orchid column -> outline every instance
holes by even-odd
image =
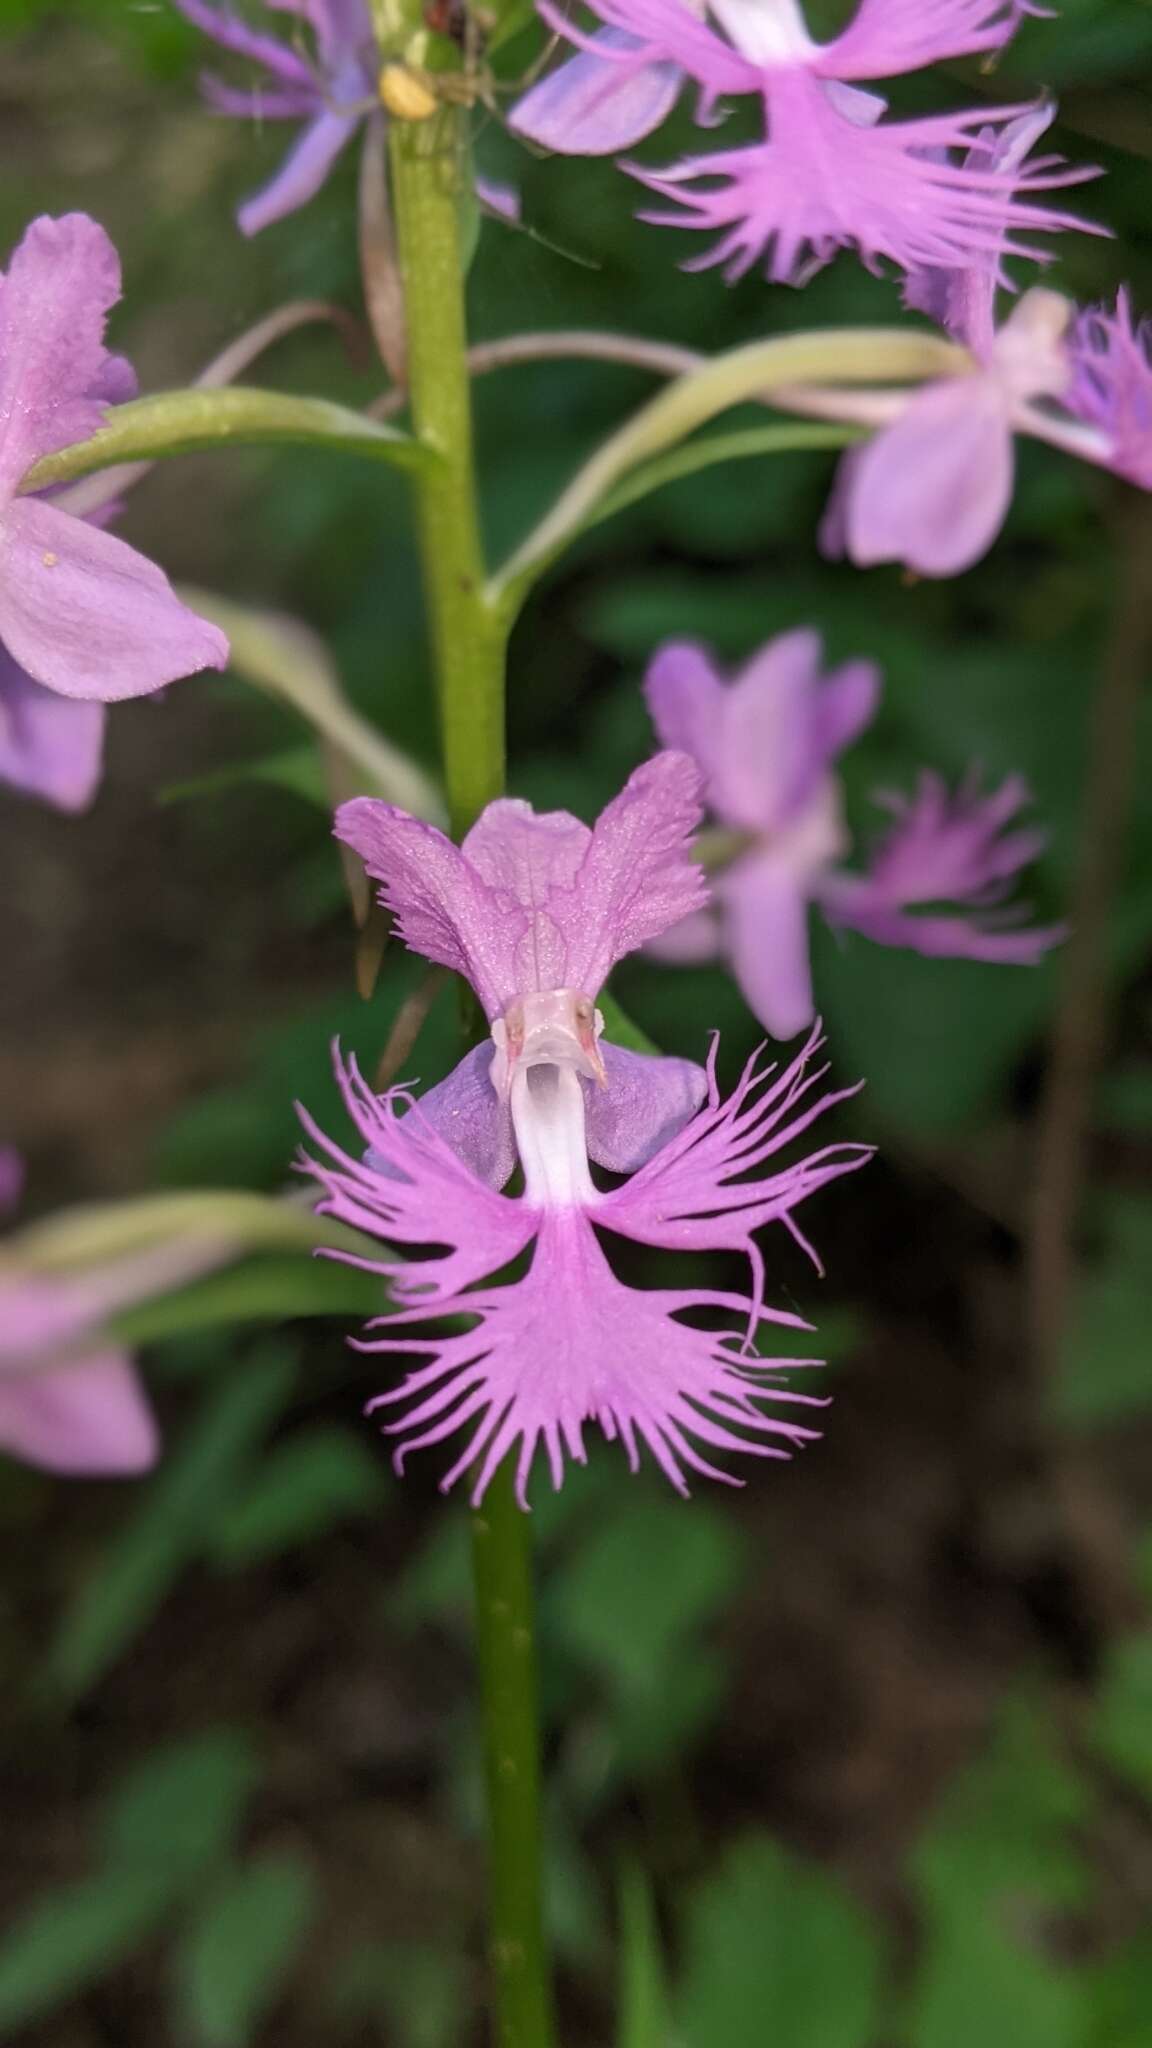
[[[464,110],[442,105],[426,120],[392,121],[390,150],[393,198],[406,309],[408,365],[413,427],[437,457],[417,485],[419,542],[439,696],[445,782],[452,830],[460,837],[504,786],[504,670],[506,627],[486,596],[473,463],[461,221],[471,200]],[[547,2048],[554,2035],[541,1915],[540,1790],[529,1520],[516,1505],[510,1460],[497,1475],[472,1519],[491,1860],[491,1939],[496,2034],[501,2048]]]

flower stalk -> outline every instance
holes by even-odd
[[[392,122],[390,150],[393,200],[407,319],[408,373],[413,428],[419,440],[437,456],[416,477],[418,533],[439,697],[445,785],[452,831],[460,837],[505,786],[504,675],[507,627],[488,598],[475,483],[464,291],[465,259],[461,229],[463,166],[467,160],[459,110],[444,108],[428,122]],[[516,1506],[510,1462],[505,1461],[472,1519],[477,1625],[490,1848],[490,1944],[495,2038],[500,2048],[550,2048],[554,2038],[550,1982],[543,1934],[539,1746],[529,1519]]]

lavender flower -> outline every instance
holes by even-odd
[[[295,17],[313,33],[314,55],[251,28],[227,8],[208,4],[208,0],[174,0],[181,12],[223,49],[257,63],[269,81],[242,91],[208,73],[203,80],[205,95],[217,112],[264,121],[303,121],[305,125],[280,169],[267,185],[239,208],[237,219],[242,232],[250,236],[299,209],[315,196],[370,107],[376,104],[376,44],[366,0],[268,0],[268,4]]]
[[[905,303],[934,317],[975,358],[975,372],[931,384],[910,394],[868,394],[860,413],[880,429],[868,443],[843,458],[820,536],[825,553],[847,555],[860,566],[896,559],[925,576],[956,574],[980,558],[999,530],[1011,501],[1014,482],[1014,434],[1040,416],[1039,403],[1059,397],[1068,384],[1069,368],[1064,342],[1072,308],[1060,295],[1039,288],[1028,292],[999,329],[996,322],[997,292],[1010,286],[1003,267],[1004,247],[994,244],[956,266],[913,269],[905,283]],[[976,140],[969,161],[1006,181],[1027,175],[1028,153],[1054,115],[1046,102]],[[1045,157],[1033,166],[1039,175],[1050,173],[1058,160]]]
[[[173,1266],[173,1247],[161,1247],[80,1273],[52,1276],[24,1271],[10,1263],[0,1245],[0,1450],[51,1471],[68,1474],[121,1474],[142,1471],[154,1463],[160,1449],[155,1420],[128,1354],[100,1333],[110,1313],[190,1275],[186,1246]],[[0,1215],[16,1206],[24,1177],[19,1157],[11,1148],[0,1148]]]
[[[1021,199],[1066,183],[1070,175],[1050,164],[1028,167],[1009,180],[971,150],[976,138],[1000,135],[1021,112],[1008,107],[887,122],[885,101],[860,85],[955,57],[1000,48],[1028,8],[1018,0],[938,0],[929,10],[916,0],[864,0],[842,34],[821,45],[810,36],[797,0],[710,0],[725,35],[718,34],[689,0],[589,0],[604,27],[591,36],[576,28],[552,0],[537,0],[544,20],[582,52],[531,90],[515,107],[511,124],[526,138],[572,154],[611,153],[640,139],[662,121],[683,79],[699,87],[698,121],[712,126],[724,96],[750,94],[763,105],[765,138],[751,146],[696,156],[656,172],[625,166],[670,205],[644,219],[718,234],[716,244],[686,267],[721,265],[730,280],[759,265],[773,281],[801,283],[842,247],[854,246],[872,270],[885,259],[908,271],[1007,252],[1045,260],[1030,237],[1070,224],[1065,215]]]
[[[1127,291],[1119,291],[1114,312],[1095,307],[1079,315],[1069,337],[1070,384],[1063,397],[1068,411],[1085,428],[1078,451],[1144,489],[1152,489],[1152,322],[1134,323]]]
[[[67,491],[52,498],[20,494],[21,479],[38,458],[97,431],[107,405],[131,396],[136,385],[129,364],[103,347],[105,316],[120,294],[119,259],[104,230],[84,214],[34,220],[14,252],[0,293],[0,777],[67,809],[81,808],[91,797],[99,775],[105,702],[152,692],[178,677],[228,660],[225,636],[179,603],[162,571],[126,544],[68,509]]]
[[[763,1323],[801,1324],[763,1303],[764,1267],[752,1233],[774,1219],[801,1235],[790,1213],[805,1196],[868,1156],[862,1146],[827,1147],[795,1165],[766,1173],[768,1162],[839,1096],[814,1094],[825,1070],[810,1070],[807,1052],[780,1076],[751,1060],[733,1096],[721,1101],[712,1056],[706,1072],[686,1061],[637,1055],[603,1042],[595,999],[612,963],[702,904],[705,888],[688,846],[699,815],[697,774],[684,756],[664,753],[635,774],[592,831],[564,812],[539,815],[518,801],[490,804],[459,850],[432,828],[374,800],[356,800],[338,813],[337,833],[362,856],[410,947],[468,976],[492,1022],[491,1043],[469,1055],[446,1082],[416,1102],[402,1089],[376,1099],[354,1068],[337,1065],[345,1100],[367,1152],[357,1160],[304,1121],[321,1154],[306,1163],[326,1192],[321,1209],[399,1247],[447,1246],[420,1262],[384,1257],[372,1267],[388,1276],[400,1306],[360,1348],[427,1360],[371,1407],[408,1409],[385,1429],[402,1440],[395,1459],[468,1429],[444,1489],[474,1465],[473,1500],[479,1502],[498,1465],[514,1451],[520,1504],[541,1444],[556,1486],[568,1457],[584,1461],[583,1423],[621,1440],[633,1470],[645,1446],[677,1490],[686,1491],[686,1469],[737,1484],[707,1454],[735,1450],[781,1457],[813,1432],[761,1410],[762,1401],[804,1402],[774,1382],[785,1361],[760,1359],[754,1341]],[[638,1292],[618,1280],[604,1255],[599,1230],[671,1250],[743,1250],[753,1266],[750,1295],[697,1287]],[[532,1245],[524,1277],[494,1285],[493,1277]],[[606,1193],[592,1179],[591,1161],[630,1178]],[[429,1327],[447,1317],[467,1318],[468,1329],[443,1337]],[[525,1180],[520,1197],[501,1192],[518,1158]]]
[[[707,778],[707,800],[713,815],[739,835],[737,857],[714,879],[715,911],[697,914],[659,942],[661,955],[680,962],[726,957],[751,1008],[770,1033],[785,1039],[808,1027],[814,1017],[807,916],[815,904],[833,925],[854,928],[874,940],[936,955],[1032,965],[1062,934],[1055,928],[1023,930],[998,908],[1015,877],[1042,849],[1046,835],[1036,829],[1007,829],[1029,795],[1018,777],[985,796],[972,775],[953,797],[936,775],[924,774],[915,798],[879,797],[897,820],[862,874],[837,865],[848,850],[840,786],[831,765],[873,718],[881,680],[875,665],[857,660],[823,676],[818,634],[802,628],[769,642],[728,686],[705,648],[676,641],[658,651],[644,687],[660,741],[693,754]],[[967,915],[924,915],[919,907],[952,899]]]

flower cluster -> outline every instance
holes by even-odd
[[[1035,828],[1010,828],[1029,794],[1018,776],[986,795],[973,773],[953,796],[935,774],[924,773],[915,797],[879,796],[895,820],[862,874],[839,865],[849,848],[834,760],[871,722],[879,699],[880,675],[873,663],[857,660],[823,676],[819,635],[808,628],[781,635],[761,649],[729,685],[705,648],[689,642],[671,642],[656,654],[646,677],[646,696],[659,740],[693,755],[704,775],[711,814],[735,835],[736,855],[714,878],[714,904],[670,930],[653,948],[675,962],[726,958],[753,1012],[771,1034],[785,1039],[810,1026],[814,1013],[808,934],[809,907],[817,906],[836,927],[855,929],[876,941],[931,955],[1033,965],[1063,934],[1059,927],[1025,927],[1003,900],[1015,877],[1043,848],[1047,835]],[[925,913],[922,905],[961,905],[966,915]]]
[[[1078,177],[1051,160],[1018,167],[1011,177],[988,160],[990,140],[1008,131],[1021,109],[1001,106],[894,121],[871,85],[946,60],[1001,49],[1028,8],[1022,0],[864,0],[845,29],[826,44],[812,38],[797,0],[712,0],[708,9],[689,0],[589,0],[601,29],[586,34],[551,0],[537,0],[545,22],[581,52],[529,91],[514,111],[513,126],[526,138],[569,154],[617,153],[660,125],[685,81],[698,89],[697,122],[712,127],[730,97],[751,97],[762,113],[764,137],[748,146],[698,154],[657,171],[625,166],[667,205],[644,218],[718,237],[689,267],[721,266],[731,280],[758,266],[775,282],[801,283],[843,247],[854,247],[870,269],[886,261],[909,271],[1009,253],[1045,260],[1034,236],[1077,223],[1045,202],[1028,202]]]
[[[604,1041],[595,999],[613,962],[700,907],[705,889],[689,843],[699,817],[699,777],[684,755],[667,751],[639,770],[591,830],[567,813],[538,814],[520,801],[491,803],[459,848],[421,821],[368,798],[340,810],[337,833],[360,854],[410,947],[468,977],[488,1016],[492,1037],[420,1100],[399,1089],[377,1099],[355,1069],[337,1063],[345,1101],[364,1148],[359,1159],[335,1145],[305,1116],[325,1212],[398,1248],[446,1247],[415,1262],[384,1253],[374,1268],[387,1276],[399,1308],[375,1325],[363,1348],[421,1362],[372,1406],[405,1411],[385,1428],[400,1439],[397,1466],[411,1450],[466,1433],[443,1487],[471,1468],[473,1501],[479,1501],[499,1464],[512,1455],[522,1505],[538,1449],[559,1486],[566,1457],[583,1462],[585,1422],[620,1440],[634,1470],[644,1449],[681,1492],[690,1471],[738,1484],[712,1460],[717,1452],[783,1456],[813,1433],[772,1410],[811,1399],[777,1384],[784,1361],[759,1355],[762,1325],[804,1326],[764,1302],[764,1263],[753,1233],[779,1220],[804,1244],[792,1212],[808,1195],[869,1156],[861,1145],[830,1145],[788,1166],[778,1155],[840,1096],[818,1092],[825,1070],[810,1067],[811,1047],[781,1075],[751,1060],[727,1101],[717,1087],[714,1046],[705,1070],[683,1060],[637,1054]],[[743,1251],[751,1264],[751,1292],[696,1286],[640,1291],[617,1277],[604,1239],[679,1251]],[[521,1195],[503,1192],[516,1164],[524,1175]],[[599,1187],[592,1164],[627,1179]],[[504,1270],[531,1249],[531,1264],[516,1278]],[[439,1335],[444,1318],[464,1318],[467,1328]]]

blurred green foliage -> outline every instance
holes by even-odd
[[[1152,1788],[1152,1635],[1115,1632],[1076,1707],[1054,1686],[1014,1697],[909,1839],[883,1915],[859,1873],[780,1841],[750,1812],[704,1840],[692,1801],[693,1770],[725,1723],[739,1651],[727,1624],[761,1564],[743,1524],[711,1496],[682,1509],[607,1456],[534,1505],[541,1541],[554,1930],[570,1978],[604,2030],[611,1939],[617,1948],[617,2048],[1140,2048],[1152,2037],[1152,1943],[1100,1909],[1101,1837],[1113,1803],[1147,1829]],[[661,639],[696,635],[735,665],[777,630],[817,622],[833,658],[869,654],[885,668],[882,715],[845,763],[849,820],[861,846],[878,825],[872,790],[907,785],[920,767],[1026,774],[1051,837],[1031,887],[1040,914],[1060,915],[1075,871],[1086,729],[1112,599],[1114,486],[1046,450],[1027,448],[1003,544],[955,585],[823,564],[813,539],[834,459],[803,450],[676,480],[587,536],[536,596],[515,640],[510,717],[515,790],[590,817],[652,745],[637,684]],[[123,1320],[171,1401],[168,1455],[54,1586],[56,1625],[32,1682],[39,1713],[91,1712],[177,1590],[201,1582],[203,1614],[247,1571],[300,1571],[323,1546],[358,1542],[397,1512],[385,1465],[352,1416],[365,1387],[341,1349],[341,1323],[380,1309],[379,1281],[338,1266],[256,1258]],[[276,159],[285,136],[214,121],[195,100],[202,41],[166,0],[1,0],[7,89],[26,110],[0,182],[0,228],[11,243],[30,210],[83,204],[107,222],[125,256],[126,296],[114,332],[153,388],[186,381],[229,335],[289,296],[320,293],[357,304],[351,160],[308,211],[243,246],[230,214]],[[162,1949],[168,2020],[137,2038],[216,2048],[277,2040],[302,1950],[327,1911],[322,1874],[293,1832],[260,1808],[264,1740],[238,1721],[148,1749],[96,1802],[104,1821],[0,1941],[0,2034],[8,2038]],[[317,760],[290,715],[229,681],[199,684],[234,745],[194,777],[173,763],[163,789],[195,847],[223,841],[238,892],[252,862],[262,895],[245,942],[301,951],[300,1000],[246,1026],[228,1078],[172,1115],[155,1148],[165,1180],[280,1186],[298,1138],[294,1099],[339,1130],[329,1046],[334,1034],[371,1065],[420,967],[392,945],[371,1005],[309,968],[348,920]],[[434,764],[435,733],[404,484],[345,460],[294,451],[197,460],[149,480],[126,515],[173,571],[299,612],[329,640],[349,693],[404,748]],[[840,261],[799,294],[683,273],[690,238],[637,225],[633,187],[610,164],[537,162],[485,118],[477,144],[482,167],[521,182],[531,237],[484,224],[470,284],[478,338],[539,326],[617,326],[714,349],[781,328],[893,317],[894,287]],[[1033,973],[919,959],[814,932],[816,979],[837,1072],[869,1079],[857,1117],[915,1168],[948,1174],[949,1148],[1011,1141],[1029,1102],[1035,1048],[1051,1014],[1059,961]],[[1052,280],[1088,300],[1131,276],[1138,304],[1152,306],[1147,107],[1152,86],[1152,8],[1140,0],[1064,0],[1058,20],[1030,20],[988,90],[1064,89],[1059,148],[1110,171],[1081,201],[1118,239],[1064,241]],[[1152,1410],[1148,1341],[1152,1200],[1114,1155],[1152,1133],[1146,1016],[1099,1094],[1102,1185],[1052,1420],[1082,1438]],[[574,362],[484,378],[476,393],[492,549],[513,545],[578,462],[651,387],[634,372]],[[322,2002],[333,2041],[394,2038],[406,2048],[460,2048],[475,2009],[475,1902],[446,1898],[444,1930],[405,1943],[326,1939]],[[470,1628],[463,1517],[438,1513],[390,1552],[363,1628],[462,1663]],[[636,962],[604,1003],[611,1035],[697,1056],[717,1024],[731,1067],[759,1036],[729,980]],[[1141,803],[1108,945],[1111,974],[1134,984],[1152,941],[1152,809]],[[260,379],[363,403],[378,383],[319,332],[287,342]],[[462,1840],[478,1832],[479,1766],[473,1729],[453,1712],[433,1722],[441,1770],[432,1796]],[[442,991],[405,1073],[434,1083],[457,1055],[454,995]],[[248,1341],[247,1324],[339,1317],[306,1356],[296,1335]],[[838,1301],[829,1320],[849,1352],[868,1340],[868,1304]],[[275,804],[287,853],[275,874],[258,855]],[[619,1871],[615,1934],[589,1842]],[[532,32],[500,53],[509,79],[535,54]],[[1141,789],[1152,771],[1152,720],[1145,706],[1137,767]],[[1020,1190],[1003,1188],[995,1212],[1018,1230]],[[910,86],[942,103],[956,78]],[[684,111],[658,157],[694,132]]]

